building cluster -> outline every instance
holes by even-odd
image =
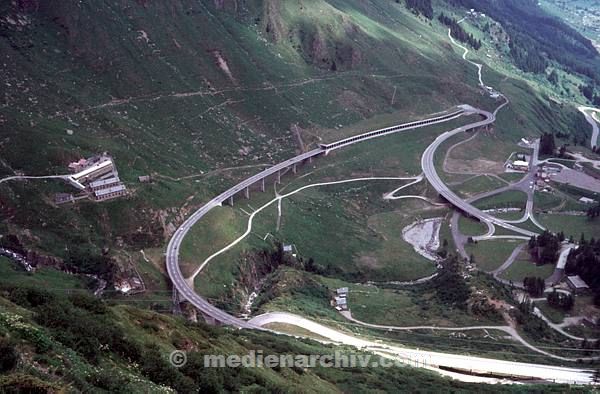
[[[83,197],[88,197],[96,201],[104,201],[126,195],[127,191],[126,187],[120,179],[112,157],[105,153],[100,155],[96,155],[86,159],[84,158],[69,164],[68,167],[72,175],[69,176],[69,182],[75,187],[83,192]],[[70,202],[74,202],[76,198],[72,194],[66,193],[59,193],[55,195],[55,203],[60,204]]]
[[[54,196],[54,202],[58,205],[67,203],[71,202],[71,203],[75,202],[75,196],[71,193],[56,193]]]
[[[297,250],[295,246],[296,245],[288,244],[284,244],[282,248],[284,253],[290,254],[293,258],[296,258],[297,256]],[[296,249],[296,253],[295,254],[294,249]]]
[[[552,166],[541,166],[536,173],[536,185],[537,189],[548,192],[551,190],[550,186],[551,176],[559,172],[561,168]]]
[[[334,297],[333,301],[335,309],[339,311],[347,311],[348,309],[347,294],[348,296],[348,290],[347,286],[342,288],[338,288]]]
[[[483,86],[483,89],[488,93],[491,98],[497,99],[501,97],[501,94],[492,87],[490,86]]]
[[[506,168],[513,171],[520,172],[528,172],[530,167],[530,163],[529,163],[527,155],[521,154],[516,154],[515,156],[515,160],[509,160],[506,164]]]
[[[581,197],[578,201],[583,204],[587,204],[592,205],[596,203],[596,200],[586,197]]]
[[[479,12],[474,9],[471,9],[467,11],[467,16],[477,18],[485,18],[487,14]]]

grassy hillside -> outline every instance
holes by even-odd
[[[279,354],[331,351],[317,343],[258,333],[206,327],[130,306],[135,304],[168,311],[170,302],[162,250],[175,225],[215,194],[269,165],[326,141],[436,113],[463,102],[492,110],[498,103],[479,90],[475,69],[460,58],[461,52],[449,43],[446,26],[407,10],[403,1],[379,0],[243,1],[176,0],[165,2],[134,0],[81,2],[72,0],[23,0],[0,3],[0,178],[16,174],[39,175],[65,173],[69,161],[104,151],[110,152],[131,194],[126,198],[99,204],[88,201],[57,207],[52,202],[52,194],[70,189],[56,180],[0,183],[0,243],[16,234],[22,247],[65,258],[68,262],[107,267],[111,257],[124,266],[136,266],[150,291],[138,297],[116,297],[108,304],[85,296],[86,279],[48,269],[27,276],[0,258],[0,340],[1,354],[18,354],[18,362],[0,371],[0,391],[30,387],[53,391],[96,390],[153,392],[173,388],[184,392],[198,386],[205,390],[256,391],[262,386],[272,391],[408,391],[475,390],[474,386],[457,384],[423,372],[404,368],[389,370],[203,370],[197,363],[202,354],[218,352],[243,354],[256,347]],[[198,290],[237,314],[247,295],[229,285],[239,280],[240,257],[272,245],[266,234],[293,245],[327,271],[322,276],[280,268],[268,280],[253,309],[284,310],[340,318],[327,303],[330,289],[358,281],[410,280],[432,273],[435,265],[421,257],[401,238],[401,229],[418,218],[445,217],[441,237],[449,239],[447,208],[435,209],[424,202],[382,201],[380,197],[402,183],[385,181],[374,184],[312,189],[284,201],[281,228],[276,230],[276,205],[257,217],[253,235],[216,261],[196,280]],[[456,159],[503,161],[521,137],[552,131],[588,136],[589,128],[574,108],[554,103],[550,98],[554,88],[542,80],[516,71],[500,50],[493,52],[492,35],[483,32],[482,26],[466,22],[465,29],[484,41],[484,49],[468,55],[484,63],[485,81],[509,96],[512,104],[500,113],[496,125],[456,153]],[[286,176],[280,190],[289,191],[306,184],[365,176],[414,176],[420,173],[419,159],[424,148],[442,132],[468,122],[461,120],[375,141],[332,154],[300,169],[298,177]],[[228,243],[245,228],[248,212],[267,202],[273,195],[253,193],[249,201],[212,211],[191,233],[182,246],[183,270],[191,270],[207,255]],[[439,308],[424,315],[420,294],[403,294],[386,292],[390,304],[386,318],[393,323],[407,304],[414,319],[429,319]],[[166,363],[166,355],[177,347],[190,351],[190,368],[176,370]],[[455,187],[465,193],[483,192],[497,183],[478,178]],[[581,78],[561,74],[563,86],[574,99]],[[405,192],[435,198],[430,186],[423,183]],[[359,300],[368,319],[377,301],[367,296]],[[435,11],[465,12],[437,0]],[[442,316],[447,323],[471,320],[472,316]],[[137,183],[137,176],[152,174],[151,184]],[[519,391],[512,387],[488,387],[484,390]],[[492,269],[498,262],[481,260]]]
[[[203,325],[129,306],[107,304],[82,292],[66,293],[57,288],[47,291],[34,287],[27,274],[12,270],[10,279],[0,279],[0,392],[73,392],[174,392],[250,392],[265,390],[273,392],[361,392],[368,391],[395,392],[404,391],[437,392],[441,391],[470,392],[483,390],[493,392],[525,392],[520,386],[484,386],[461,383],[442,378],[432,373],[408,367],[377,368],[204,368],[203,355],[247,355],[252,350],[268,355],[303,354],[333,354],[336,350],[346,354],[363,354],[350,348],[341,348],[312,341],[251,331],[240,331]],[[169,354],[176,349],[186,351],[188,364],[181,368],[175,368],[168,361]],[[566,386],[544,387],[545,392],[565,392]],[[11,271],[6,261],[0,260],[4,272]]]
[[[311,341],[250,331],[240,332],[223,328],[214,328],[130,307],[109,305],[82,293],[69,295],[26,287],[18,287],[2,280],[0,303],[0,392],[28,391],[33,392],[109,391],[114,392],[196,392],[231,392],[264,390],[294,392],[341,392],[370,390],[387,391],[414,390],[434,392],[450,388],[457,392],[471,391],[482,387],[443,379],[431,373],[407,367],[381,368],[224,368],[204,368],[203,359],[204,354],[237,354],[241,356],[260,350],[266,355],[301,354],[332,354],[336,348]],[[178,370],[168,362],[168,356],[175,349],[187,351],[188,363]],[[501,392],[519,392],[519,387],[490,387],[486,389]],[[348,348],[340,350],[349,354],[352,350]]]
[[[81,201],[74,205],[57,207],[51,203],[52,194],[69,188],[55,180],[1,183],[0,233],[17,235],[23,246],[70,259],[97,259],[101,254],[134,264],[140,249],[161,249],[174,227],[205,200],[264,166],[315,146],[320,140],[329,141],[366,130],[418,118],[464,102],[490,109],[498,104],[478,91],[475,69],[460,58],[458,49],[448,42],[446,26],[412,14],[403,5],[391,1],[239,2],[179,1],[166,4],[147,2],[22,2],[5,4],[0,7],[0,48],[5,55],[0,76],[6,93],[0,110],[2,137],[2,171],[5,175],[63,173],[69,160],[104,150],[111,153],[132,194],[127,198],[99,204]],[[395,242],[399,235],[376,230],[378,219],[370,206],[380,192],[378,188],[368,204],[370,212],[357,210],[365,202],[334,211],[320,204],[331,197],[327,191],[287,206],[282,238],[297,244],[321,264],[341,267],[346,273],[376,279],[391,272],[396,280],[413,279],[432,270],[408,248],[406,269],[391,268],[397,248],[381,247]],[[463,160],[483,158],[503,162],[521,136],[534,136],[543,131],[567,131],[579,115],[570,107],[559,108],[517,74],[504,74],[505,69],[492,62],[484,67],[485,80],[508,95],[512,104],[500,113],[496,127],[478,139],[475,151],[469,146]],[[425,146],[450,124],[362,145],[318,161],[311,175],[293,185],[373,173],[381,175],[418,175],[420,155]],[[242,222],[214,232],[214,225],[225,226],[216,216],[212,222],[200,223],[202,235],[194,238],[183,250],[196,261],[212,246],[229,242]],[[159,282],[162,259],[159,252],[151,265],[136,263],[148,282]],[[327,245],[317,248],[315,236],[333,227],[341,230]],[[359,264],[377,258],[381,267],[371,272]],[[152,184],[137,184],[137,175],[152,174],[155,180]],[[384,211],[403,210],[406,204],[386,204]],[[311,218],[306,215],[306,208],[319,203]],[[491,185],[464,185],[465,190],[475,187],[482,191]],[[230,269],[218,273],[218,277],[229,278]],[[481,54],[471,53],[482,61],[490,60]],[[263,225],[264,234],[274,229]],[[272,218],[274,209],[264,214]]]
[[[4,93],[0,114],[2,152],[1,173],[39,175],[65,172],[68,161],[105,150],[115,157],[117,168],[133,194],[128,199],[100,204],[81,202],[74,207],[55,208],[50,201],[54,192],[70,190],[56,181],[1,184],[3,231],[19,235],[23,243],[62,256],[66,245],[113,246],[119,236],[128,247],[160,246],[169,230],[168,224],[180,222],[183,214],[255,168],[235,173],[235,167],[276,162],[321,139],[328,139],[338,128],[373,119],[377,115],[388,114],[387,124],[443,110],[462,102],[479,104],[485,101],[475,89],[475,77],[440,34],[432,34],[429,25],[411,15],[400,3],[376,1],[262,2],[202,2],[181,0],[167,4],[135,1],[82,3],[70,1],[4,3],[0,9],[1,82]],[[137,184],[137,175],[152,174],[156,181],[150,185]]]
[[[127,248],[160,247],[172,229],[194,207],[258,167],[237,168],[275,162],[321,140],[330,140],[350,125],[362,125],[356,131],[416,118],[465,102],[490,108],[493,104],[476,89],[476,77],[472,67],[462,61],[447,40],[445,27],[421,17],[416,17],[402,5],[391,1],[339,1],[297,2],[253,1],[241,3],[179,0],[168,4],[127,1],[117,3],[105,1],[84,4],[70,1],[32,1],[2,4],[0,11],[0,51],[4,54],[0,79],[5,93],[0,112],[3,151],[0,171],[3,175],[64,173],[69,160],[103,151],[114,155],[120,174],[133,193],[127,199],[100,204],[80,202],[71,208],[51,205],[52,193],[70,189],[57,182],[2,183],[2,232],[17,234],[25,245],[64,257],[66,245],[84,245],[97,254],[100,247]],[[526,84],[487,72],[492,83],[499,82],[515,104],[499,118],[511,141],[558,124],[561,129],[573,121],[571,112],[557,113]],[[138,184],[137,175],[154,174],[154,184]],[[544,114],[543,120],[530,114]]]

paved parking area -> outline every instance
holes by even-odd
[[[552,175],[551,178],[554,181],[562,183],[567,183],[577,187],[595,192],[600,193],[600,180],[593,177],[582,172],[577,171],[572,169],[567,169],[563,168],[560,172]]]

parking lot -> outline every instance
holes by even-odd
[[[588,190],[598,193],[600,193],[600,180],[596,179],[591,176],[581,172],[572,169],[564,168],[559,172],[551,175],[551,180],[562,183],[569,184],[576,187]]]

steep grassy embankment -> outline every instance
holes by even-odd
[[[19,287],[0,280],[0,392],[140,392],[232,392],[264,390],[282,392],[339,392],[375,390],[394,392],[407,390],[436,392],[450,389],[458,392],[479,390],[483,387],[444,379],[429,372],[408,367],[378,368],[286,368],[205,368],[203,355],[247,355],[261,351],[264,356],[295,354],[309,355],[334,354],[335,350],[346,354],[357,353],[352,349],[320,344],[316,342],[250,331],[241,331],[205,326],[129,306],[113,306],[81,293],[67,294],[57,289],[51,292],[22,285],[28,281],[24,279]],[[169,354],[175,349],[186,351],[188,363],[181,368],[174,368],[168,361]],[[485,390],[504,392],[520,392],[519,387],[505,386],[501,387],[487,386]],[[559,393],[567,387],[553,388]]]

